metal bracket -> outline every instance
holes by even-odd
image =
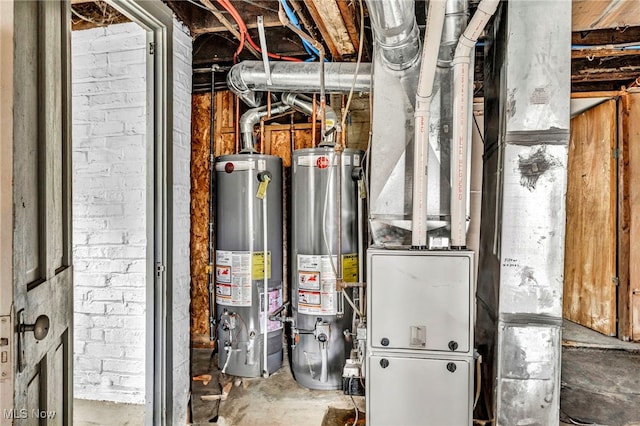
[[[257,17],[257,23],[259,36],[260,46],[262,52],[262,56],[265,72],[267,85],[272,85],[272,81],[271,77],[267,46],[266,42],[266,38],[264,26],[263,16],[261,15]]]
[[[156,276],[159,278],[165,272],[166,268],[163,263],[157,262],[156,265]]]

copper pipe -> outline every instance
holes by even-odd
[[[267,93],[267,117],[270,117],[271,115],[271,93],[269,90]]]
[[[234,128],[235,136],[235,154],[239,153],[240,148],[239,143],[240,136],[239,125],[240,114],[239,113],[239,98],[238,96],[234,96],[235,106]]]
[[[342,95],[341,96],[341,113],[342,123],[346,123],[346,119],[345,114],[347,113],[346,108],[346,99],[344,94]],[[342,147],[342,148],[346,148],[346,124],[344,126],[341,126],[341,136],[339,144],[340,143]]]
[[[290,153],[290,162],[292,165],[293,161],[293,152],[295,149],[295,137],[294,116],[295,115],[291,114],[290,119],[290,142],[291,146]]]
[[[312,114],[311,118],[312,124],[312,147],[316,147],[316,118],[317,113],[316,108],[316,95],[314,92],[313,96],[312,109]]]
[[[260,140],[261,148],[260,150],[261,154],[265,154],[265,148],[264,129],[264,123],[265,119],[271,118],[267,116],[267,117],[260,120]]]

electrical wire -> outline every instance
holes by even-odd
[[[261,53],[262,49],[255,43],[248,32],[246,24],[235,7],[231,3],[229,0],[216,0],[234,19],[240,30],[240,32],[246,40],[249,45],[257,51]],[[302,62],[302,60],[298,58],[287,56],[280,55],[267,52],[267,56],[274,59],[296,62]]]
[[[364,12],[362,0],[359,0],[360,18],[360,38],[358,54],[354,76],[345,107],[342,119],[341,127],[344,132],[345,123],[354,90],[359,68],[362,58],[364,35]],[[333,171],[333,167],[336,156],[334,155],[331,162],[329,174],[326,187],[323,208],[322,227],[324,243],[330,258],[330,262],[333,271],[336,277],[338,276],[337,270],[328,241],[326,234],[326,216],[330,184]],[[365,180],[365,188],[367,188],[366,179]],[[367,150],[369,149],[370,141],[369,141]],[[341,182],[338,183],[340,186]]]
[[[484,146],[484,137],[477,120],[477,117],[472,112],[473,119],[477,130],[483,144]]]
[[[359,42],[358,53],[354,75],[351,87],[349,92],[342,119],[341,127],[342,131],[344,131],[349,109],[354,91],[355,85],[357,79],[358,73],[362,58],[363,47],[364,37],[364,11],[363,4],[362,0],[359,0],[360,20],[360,29]]]
[[[474,400],[473,409],[475,409],[480,396],[481,386],[481,369],[482,359],[481,355],[478,355],[478,357],[476,361],[476,391]]]
[[[353,376],[351,376],[349,380],[349,395],[354,406],[355,414],[355,419],[353,425],[354,426],[356,426],[358,422],[359,418],[359,411],[354,399],[353,396],[352,388]]]

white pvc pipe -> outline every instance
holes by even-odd
[[[446,7],[446,0],[431,0],[428,5],[425,38],[422,54],[422,61],[417,91],[414,118],[415,122],[414,127],[413,195],[412,246],[418,248],[427,248],[427,172],[429,141],[429,109],[432,96],[439,48],[444,22]]]
[[[466,248],[467,175],[468,147],[469,100],[471,95],[468,84],[470,71],[471,55],[478,39],[488,22],[495,12],[500,0],[482,0],[464,32],[460,37],[454,54],[453,65],[454,86],[453,91],[453,145],[451,151],[452,192],[451,201],[451,247]]]
[[[328,351],[326,346],[327,344],[328,343],[324,342],[321,347],[321,365],[320,382],[325,384],[328,380]]]

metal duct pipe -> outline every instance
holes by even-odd
[[[468,83],[470,70],[471,54],[480,35],[496,10],[500,0],[482,0],[463,34],[462,34],[456,47],[453,61],[454,73],[454,84],[453,97],[454,103],[453,114],[453,143],[451,155],[452,190],[451,205],[451,247],[466,248],[466,220],[467,186],[468,138],[469,100],[471,95]]]
[[[261,105],[263,91],[305,93],[315,93],[320,91],[320,85],[319,76],[321,64],[317,62],[280,62],[274,61],[270,62],[272,84],[268,84],[263,62],[258,61],[244,61],[231,67],[227,77],[227,84],[230,90],[238,96],[248,105],[254,107]],[[353,82],[357,64],[348,62],[330,62],[324,64],[325,70],[325,89],[327,93],[346,93],[350,91]],[[359,92],[369,92],[371,88],[371,63],[361,63],[355,80],[354,91]]]
[[[450,67],[454,56],[454,52],[460,37],[467,25],[469,13],[468,0],[447,0],[446,11],[439,56],[438,65],[443,67],[445,66]]]
[[[240,153],[255,153],[256,151],[253,146],[253,128],[261,119],[269,114],[279,114],[284,112],[291,108],[291,107],[280,102],[272,104],[270,109],[266,106],[251,109],[242,115],[239,126],[242,138],[242,148]]]
[[[414,0],[366,0],[367,6],[373,27],[375,39],[380,48],[384,64],[391,69],[398,71],[407,69],[418,61],[420,54],[420,44],[419,31],[415,16],[415,5]]]
[[[417,248],[427,248],[427,172],[429,141],[429,121],[430,113],[429,109],[433,92],[438,53],[444,22],[446,7],[446,0],[431,0],[428,5],[425,39],[422,55],[422,60],[416,96],[414,135],[413,201],[412,234],[412,247]]]
[[[312,99],[305,95],[292,93],[288,92],[289,93],[283,93],[281,99],[284,104],[289,106],[298,111],[307,115],[313,116],[313,99]],[[322,143],[331,145],[334,141],[336,132],[330,131],[338,126],[338,120],[335,111],[329,106],[325,106],[325,115],[323,136],[324,136]]]

